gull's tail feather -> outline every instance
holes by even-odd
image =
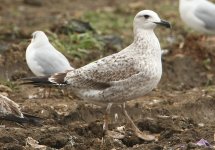
[[[14,122],[21,123],[19,124],[27,123],[41,126],[43,122],[43,119],[35,116],[23,113],[24,117],[23,118],[15,115],[11,114],[0,116],[0,119]]]
[[[22,79],[24,82],[20,84],[32,84],[36,86],[42,86],[57,85],[67,85],[67,84],[64,79],[66,77],[67,73],[68,72],[63,72],[65,73],[55,73],[54,75],[48,76],[33,77],[23,78]]]
[[[23,81],[21,84],[32,84],[36,86],[41,86],[52,85],[53,83],[49,81],[49,77],[51,76],[42,76],[38,77],[29,77],[20,79]]]

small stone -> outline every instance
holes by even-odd
[[[200,127],[204,127],[206,125],[203,123],[199,123],[198,126]]]
[[[0,92],[1,95],[8,97],[10,95],[8,93],[4,92]]]
[[[4,85],[0,85],[0,92],[6,92],[7,93],[12,92],[12,89]]]
[[[197,144],[190,142],[188,144],[188,149],[198,148],[197,147],[199,146]]]
[[[58,127],[51,127],[49,128],[48,129],[48,130],[53,132],[60,131],[60,128]]]

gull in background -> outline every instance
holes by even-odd
[[[26,114],[21,112],[20,107],[19,105],[7,97],[0,94],[0,119],[3,120],[11,121],[19,123],[30,123],[38,125],[40,125],[42,122],[41,118],[33,116],[33,115]]]
[[[31,41],[31,42],[27,48],[26,53],[26,58],[27,64],[31,71],[37,76],[47,76],[51,75],[55,73],[62,72],[73,69],[70,64],[66,57],[52,46],[53,45],[49,42],[48,38],[44,32],[40,31],[35,31],[32,35],[33,37]],[[46,91],[44,88],[44,96],[45,98],[45,93]],[[49,96],[50,94],[50,89],[49,91]]]
[[[136,14],[133,22],[134,40],[129,46],[119,52],[100,59],[96,61],[77,69],[74,69],[66,73],[59,73],[52,75],[49,77],[41,77],[30,78],[28,83],[35,84],[37,85],[46,83],[60,85],[67,85],[76,96],[83,100],[94,103],[103,103],[108,104],[106,112],[108,115],[112,103],[121,104],[125,115],[127,119],[131,124],[135,134],[140,138],[149,141],[157,139],[154,135],[146,133],[145,131],[140,131],[128,114],[125,108],[125,102],[141,97],[148,93],[153,89],[156,88],[161,78],[162,73],[161,52],[160,44],[153,30],[158,25],[170,28],[170,24],[168,22],[161,20],[157,13],[150,10],[143,10]],[[107,119],[104,123],[104,130],[107,131]]]
[[[187,25],[191,28],[199,32],[210,34],[215,34],[215,4],[207,0],[179,0],[179,10],[181,18],[184,22]]]

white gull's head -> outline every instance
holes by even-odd
[[[163,20],[161,20],[157,13],[153,12],[155,11],[147,10],[143,10],[139,12],[138,12],[135,17],[134,19],[133,26],[134,24],[134,29],[136,30],[140,29],[147,30],[152,30],[157,26],[155,25],[160,25],[170,28],[170,24],[167,22]]]
[[[31,43],[37,44],[41,44],[46,43],[49,41],[47,36],[46,35],[43,31],[36,31],[32,33],[32,38]]]

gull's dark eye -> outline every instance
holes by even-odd
[[[148,15],[143,15],[145,19],[147,19],[151,16]]]

